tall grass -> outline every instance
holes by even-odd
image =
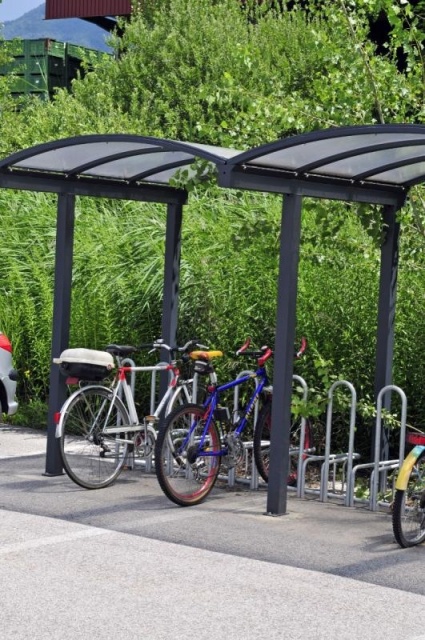
[[[223,349],[227,356],[218,366],[221,377],[234,374],[241,366],[231,355],[248,335],[256,345],[274,344],[281,212],[282,203],[279,197],[236,192],[222,193],[212,190],[193,193],[185,209],[183,221],[178,338],[180,342],[195,336],[213,347]],[[342,205],[306,202],[304,209],[297,306],[297,340],[304,334],[310,346],[305,357],[296,366],[296,371],[305,377],[319,402],[332,380],[339,377],[353,382],[362,401],[368,402],[373,395],[379,264],[379,249],[358,222],[356,211]],[[108,342],[143,343],[160,336],[161,325],[166,213],[165,207],[151,204],[78,198],[76,210],[70,345],[103,349]],[[0,214],[3,234],[0,249],[0,328],[10,336],[20,377],[18,392],[21,409],[16,420],[33,423],[44,421],[50,369],[56,220],[56,199],[51,195],[0,191]],[[425,272],[402,255],[396,330],[395,380],[409,395],[409,419],[420,425],[425,420],[425,407],[422,395],[425,366],[418,354],[424,342],[425,322],[417,307],[424,299]],[[333,221],[340,216],[345,224],[333,227],[328,237],[322,232],[325,216]]]

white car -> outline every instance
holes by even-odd
[[[18,408],[18,404],[15,397],[16,389],[16,382],[18,377],[17,372],[13,367],[12,362],[12,346],[10,341],[4,333],[0,332],[0,395],[1,413],[9,415],[15,414]]]

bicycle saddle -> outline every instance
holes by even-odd
[[[122,345],[110,344],[104,350],[113,355],[118,356],[127,356],[138,351],[137,347],[129,345]]]
[[[189,353],[191,359],[196,360],[200,360],[209,361],[213,359],[214,358],[223,356],[223,352],[221,351],[204,351],[196,350]]]

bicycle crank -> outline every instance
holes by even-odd
[[[228,452],[224,459],[224,464],[228,466],[228,468],[232,468],[242,463],[244,458],[244,449],[242,440],[240,438],[239,434],[232,432],[226,436],[226,441]]]

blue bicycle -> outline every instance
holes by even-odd
[[[180,407],[170,414],[160,428],[155,447],[155,468],[157,477],[162,490],[169,499],[180,506],[190,506],[198,504],[206,498],[215,485],[222,463],[229,469],[233,468],[243,461],[245,452],[242,434],[252,429],[251,438],[254,430],[252,425],[256,402],[269,406],[270,400],[270,388],[265,363],[274,354],[267,345],[256,351],[248,350],[250,340],[245,343],[235,354],[257,359],[257,370],[218,386],[212,360],[222,352],[193,352],[189,355],[195,360],[194,369],[199,375],[209,375],[208,395],[203,405],[197,404],[187,404]],[[254,382],[254,388],[243,409],[238,415],[231,415],[228,407],[222,405],[220,401],[222,394],[239,386]]]

